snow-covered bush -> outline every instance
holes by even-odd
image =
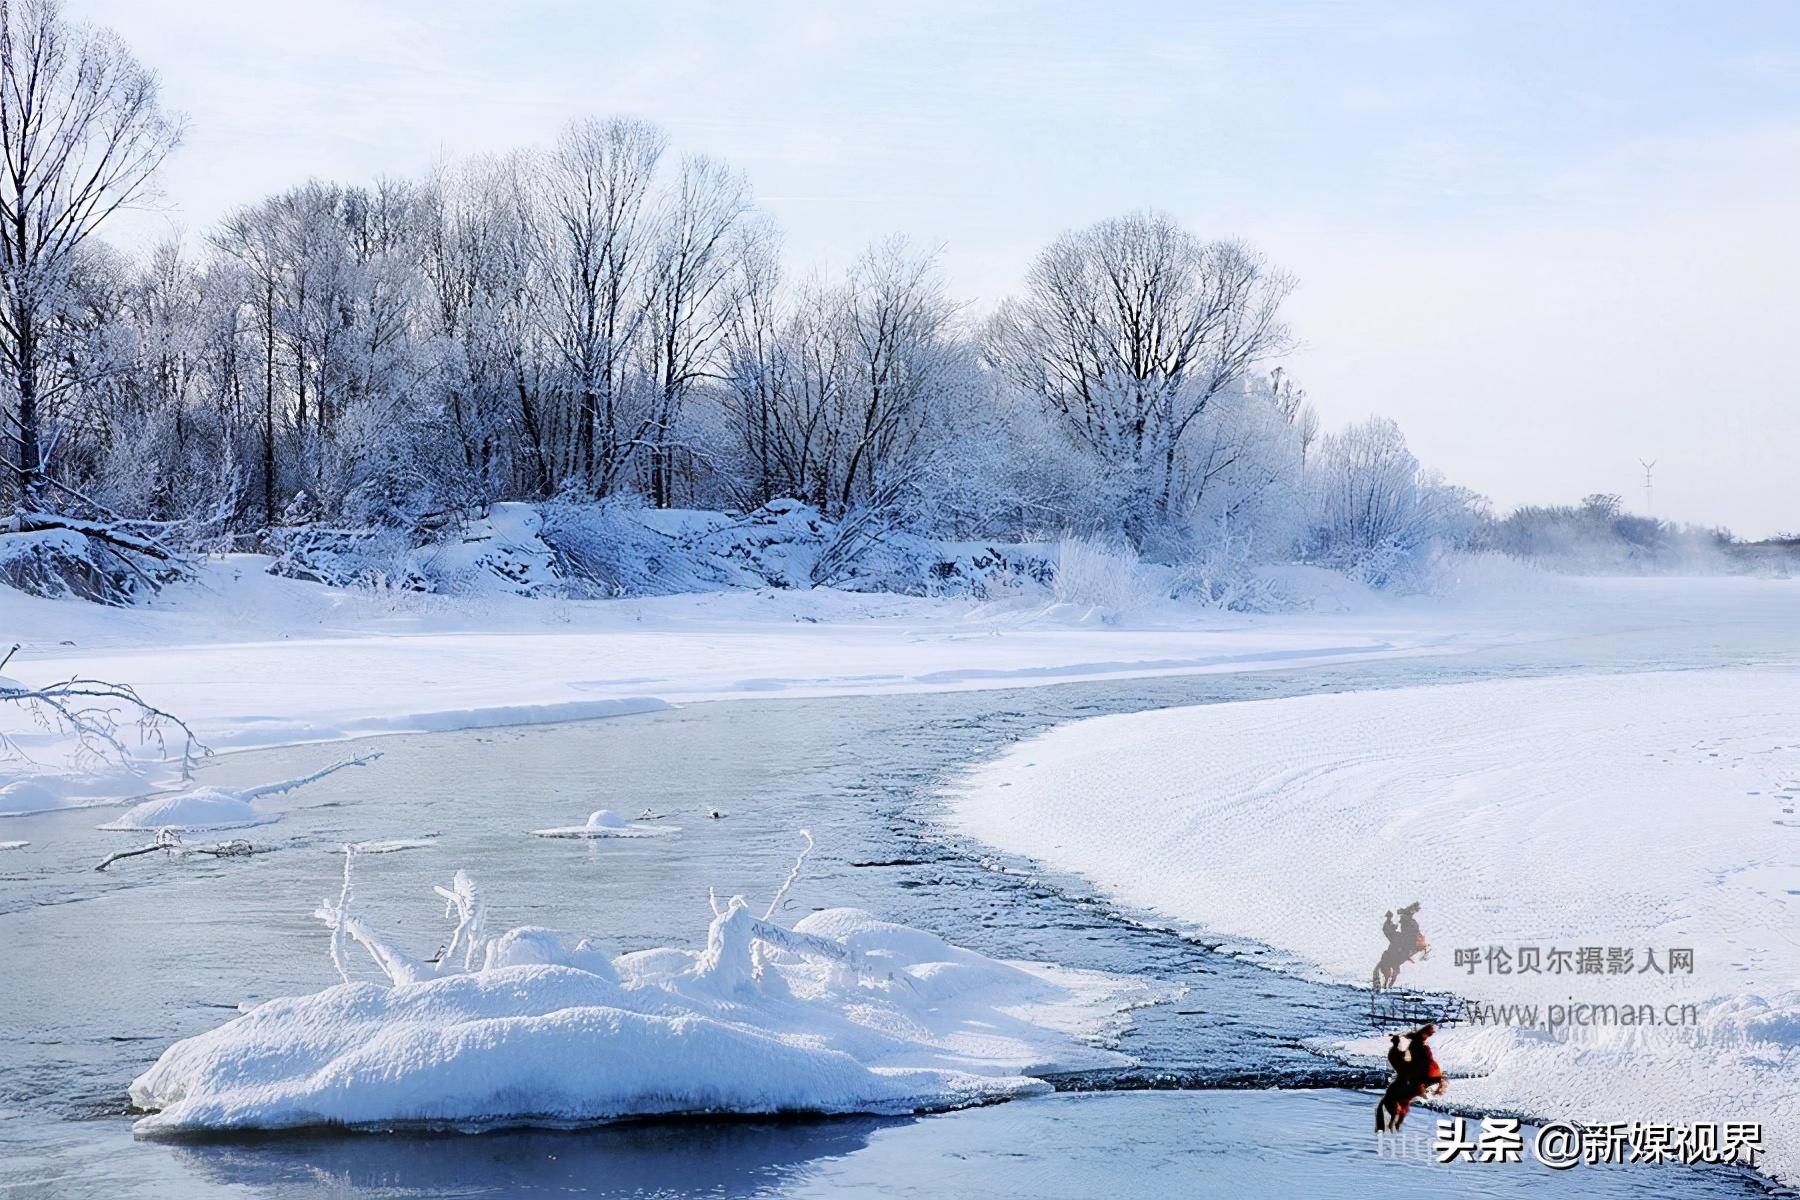
[[[491,505],[484,514],[445,528],[436,538],[414,551],[410,560],[436,593],[456,595],[484,595],[500,592],[528,596],[558,596],[564,591],[556,556],[541,538],[543,519],[535,506],[517,501]]]
[[[1291,608],[1293,603],[1278,580],[1260,569],[1266,560],[1256,552],[1255,539],[1234,529],[1226,519],[1215,520],[1208,536],[1196,531],[1191,548],[1174,570],[1171,594],[1174,598],[1232,611],[1269,613]]]
[[[126,604],[190,573],[189,559],[162,541],[153,523],[85,519],[46,511],[14,513],[10,520],[0,521],[0,585],[47,598],[77,598],[115,605]]]
[[[266,529],[263,539],[275,558],[268,569],[271,574],[343,588],[349,587],[423,592],[433,590],[432,583],[413,563],[413,536],[407,531],[395,528],[367,527],[347,528],[310,524]]]
[[[1314,419],[1303,398],[1277,375],[1243,380],[1220,389],[1205,408],[1204,419],[1194,423],[1183,443],[1184,487],[1174,500],[1165,534],[1174,544],[1170,557],[1188,557],[1191,543],[1213,544],[1227,530],[1234,549],[1269,562],[1290,556],[1306,519],[1304,464],[1308,438],[1312,437]]]
[[[0,584],[35,596],[113,601],[129,597],[135,583],[129,571],[117,563],[107,563],[88,539],[71,530],[47,530],[30,532],[0,533]]]
[[[1371,587],[1384,587],[1407,580],[1427,565],[1436,549],[1467,547],[1478,539],[1485,523],[1481,499],[1465,489],[1449,486],[1433,473],[1422,472],[1397,425],[1389,419],[1374,418],[1325,437],[1316,456],[1307,464],[1309,523],[1302,545],[1305,560],[1336,569]]]
[[[594,598],[652,592],[658,554],[669,551],[668,540],[646,528],[636,517],[643,509],[642,499],[632,494],[619,494],[598,502],[586,502],[564,497],[538,506],[543,518],[541,537],[556,557],[562,575],[574,592]]]
[[[1109,624],[1159,598],[1156,583],[1134,549],[1122,537],[1066,535],[1057,543],[1051,590],[1056,603],[1091,611]]]

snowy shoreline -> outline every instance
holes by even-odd
[[[604,601],[376,596],[266,575],[252,556],[211,563],[204,576],[145,606],[121,610],[0,592],[0,635],[24,643],[8,670],[29,685],[81,675],[123,682],[186,720],[217,753],[377,735],[591,719],[719,699],[801,698],[1035,686],[1074,681],[1274,669],[1479,649],[1617,625],[1623,609],[1650,621],[1684,621],[1736,605],[1771,611],[1794,594],[1784,581],[1744,578],[1571,580],[1527,575],[1496,599],[1475,586],[1405,601],[1375,596],[1323,572],[1303,572],[1288,582],[1293,592],[1309,589],[1314,609],[1259,617],[1171,603],[1132,613],[831,591],[743,591]],[[175,782],[167,769],[149,778],[80,772],[58,764],[59,749],[19,713],[0,715],[39,767],[0,766],[0,811],[21,812],[142,797]]]
[[[1368,988],[1383,912],[1420,899],[1433,953],[1402,968],[1402,988],[1535,1007],[1539,1027],[1463,1024],[1439,1034],[1439,1057],[1458,1078],[1448,1103],[1574,1120],[1761,1121],[1767,1146],[1764,1171],[1789,1183],[1800,1175],[1800,989],[1800,942],[1791,935],[1800,885],[1800,670],[1771,667],[1497,681],[1169,709],[1075,722],[1013,747],[952,792],[948,824],[959,833],[1085,878],[1121,904],[1244,943],[1262,965]],[[1595,946],[1630,952],[1630,971],[1498,973],[1491,951]],[[1679,1014],[1686,1027],[1543,1028],[1552,1005],[1574,1002]],[[1324,1048],[1378,1061],[1386,1042],[1378,1037]],[[1692,974],[1669,968],[1669,948],[1693,954]]]

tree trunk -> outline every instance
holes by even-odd
[[[265,395],[263,430],[263,503],[266,528],[276,523],[276,459],[273,387],[274,371],[273,285],[271,281],[266,292]]]
[[[40,418],[36,385],[36,346],[33,316],[27,305],[18,305],[17,310],[16,385],[19,399],[17,439],[18,455],[16,467],[17,491],[16,506],[17,512],[35,511],[43,506],[43,477],[44,465],[41,458]]]

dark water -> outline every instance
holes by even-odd
[[[8,820],[3,835],[34,843],[0,859],[0,1186],[20,1195],[77,1198],[129,1196],[750,1195],[1160,1194],[1473,1195],[1731,1195],[1764,1194],[1752,1176],[1720,1170],[1454,1167],[1377,1154],[1368,1127],[1370,1074],[1307,1052],[1302,1041],[1366,1030],[1364,993],[1302,981],[1109,907],[1079,884],[938,833],[936,792],[962,768],[1050,725],[1079,717],[1173,705],[1579,670],[1624,670],[1765,660],[1766,631],[1748,628],[1572,640],[1474,655],[1273,672],[930,695],[714,704],[588,723],[381,739],[379,765],[338,775],[274,802],[284,820],[241,834],[268,851],[243,860],[133,858],[97,875],[91,865],[142,836],[97,832],[104,810]],[[337,889],[341,842],[429,837],[430,846],[359,861],[358,910],[416,951],[436,947],[446,926],[429,886],[466,867],[485,891],[491,928],[536,923],[606,935],[626,949],[699,942],[709,918],[707,887],[759,899],[776,889],[806,826],[820,844],[782,914],[789,921],[816,907],[853,904],[998,956],[1149,975],[1188,986],[1180,1001],[1141,1012],[1119,1045],[1146,1065],[1125,1077],[1061,1081],[1082,1093],[918,1120],[636,1125],[577,1133],[510,1133],[458,1138],[307,1137],[176,1146],[134,1142],[123,1110],[126,1084],[171,1042],[221,1023],[240,1001],[309,992],[335,981],[312,908]],[[596,807],[663,813],[680,835],[639,841],[552,841],[527,836],[532,828],[579,823]],[[224,757],[206,768],[205,782],[239,786],[301,774],[346,754],[340,745]],[[1151,1085],[1230,1091],[1091,1091]]]

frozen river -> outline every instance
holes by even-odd
[[[1419,1154],[1378,1155],[1369,1127],[1372,1075],[1307,1052],[1303,1040],[1366,1030],[1364,994],[1275,973],[1104,905],[1083,887],[941,834],[936,790],[962,767],[1063,720],[1174,705],[1554,672],[1749,663],[1762,659],[1763,631],[1748,627],[1574,639],[1440,659],[1412,659],[1292,671],[926,695],[716,703],[594,722],[381,739],[379,766],[336,776],[274,802],[284,820],[244,834],[269,852],[234,860],[136,858],[96,875],[93,863],[143,836],[95,831],[106,809],[10,819],[3,834],[33,843],[0,859],[0,1186],[33,1197],[609,1195],[1083,1195],[1119,1191],[1128,1177],[1147,1194],[1429,1195],[1513,1195],[1763,1195],[1763,1185],[1745,1174],[1665,1168],[1549,1172],[1530,1166],[1435,1167]],[[323,928],[308,915],[338,884],[338,844],[416,838],[427,845],[364,860],[357,877],[358,900],[416,949],[439,937],[443,914],[424,886],[467,866],[483,884],[496,924],[547,924],[607,935],[624,948],[697,944],[705,934],[707,889],[766,897],[788,870],[798,827],[811,828],[820,846],[778,918],[789,922],[817,907],[852,904],[997,956],[1140,974],[1187,985],[1181,1000],[1137,1013],[1119,1046],[1146,1065],[1121,1076],[1069,1079],[1056,1097],[914,1120],[638,1124],[579,1132],[440,1137],[315,1136],[177,1144],[134,1141],[125,1109],[125,1085],[172,1041],[218,1025],[240,1001],[312,992],[333,981]],[[590,843],[530,838],[529,829],[577,823],[596,807],[657,811],[684,828],[678,837]],[[205,782],[241,786],[299,774],[343,756],[343,746],[318,745],[219,758],[205,770]]]

